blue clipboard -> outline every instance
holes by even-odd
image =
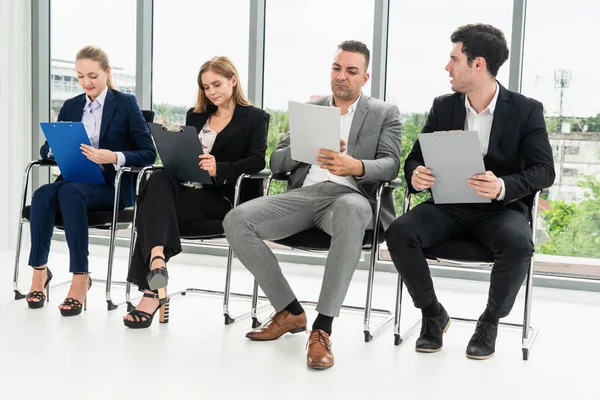
[[[86,158],[83,154],[80,148],[81,144],[91,145],[84,126],[82,122],[54,122],[50,123],[40,123],[42,129],[63,177],[65,181],[98,184],[106,184],[105,180],[99,165]]]

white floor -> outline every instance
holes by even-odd
[[[23,397],[33,399],[70,399],[173,398],[186,395],[191,398],[307,399],[311,398],[354,399],[373,397],[408,399],[599,399],[598,364],[600,353],[597,343],[600,326],[600,294],[536,288],[534,292],[533,324],[541,330],[528,362],[521,361],[520,330],[501,328],[495,357],[483,362],[469,360],[463,355],[474,326],[455,322],[445,337],[444,349],[438,354],[419,354],[414,351],[415,333],[399,346],[394,346],[391,326],[369,344],[363,341],[361,314],[347,312],[334,322],[333,347],[336,362],[333,368],[320,372],[309,370],[305,363],[306,334],[287,335],[274,342],[259,343],[243,338],[250,326],[248,318],[224,327],[221,298],[196,295],[174,298],[171,307],[171,323],[163,325],[156,321],[150,329],[136,331],[125,328],[121,322],[124,308],[107,312],[102,285],[96,285],[90,293],[88,310],[78,317],[63,318],[56,308],[68,292],[66,286],[51,291],[51,302],[41,310],[28,310],[24,300],[14,301],[11,287],[13,252],[0,252],[5,262],[0,271],[0,399]],[[170,264],[171,289],[194,287],[222,289],[224,278],[224,258],[182,254]],[[484,307],[488,284],[436,278],[438,296],[452,316],[477,317]],[[322,268],[312,266],[284,265],[284,270],[300,299],[317,299]],[[374,306],[391,309],[395,292],[395,274],[380,273],[376,278]],[[56,242],[49,262],[57,283],[62,278],[69,279],[65,244]],[[366,274],[358,270],[348,295],[347,304],[363,305]],[[90,264],[96,278],[105,275],[106,247],[92,246]],[[234,271],[234,290],[248,292],[251,286],[250,275],[239,266]],[[22,255],[21,291],[28,292],[30,277],[25,249]],[[115,278],[122,279],[125,272],[125,250],[118,248]],[[522,313],[522,294],[508,320],[519,323]],[[405,322],[413,321],[419,315],[407,300],[404,309]],[[245,312],[247,304],[236,300],[231,307]],[[113,292],[115,300],[122,300],[124,291],[118,288]],[[317,314],[309,309],[309,320]]]

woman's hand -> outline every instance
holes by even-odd
[[[199,164],[200,168],[207,171],[211,177],[215,177],[217,175],[216,166],[216,161],[213,155],[209,154],[203,154],[199,156],[200,160]]]
[[[82,144],[80,148],[85,156],[90,160],[97,164],[115,164],[119,161],[116,153],[112,151],[104,149],[96,149],[93,147],[88,145]]]

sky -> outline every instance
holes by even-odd
[[[264,108],[286,109],[288,100],[305,101],[312,95],[330,94],[329,75],[333,54],[339,42],[349,39],[363,40],[372,50],[373,34],[373,0],[303,0],[267,0],[265,55]],[[451,48],[450,35],[455,28],[465,23],[480,22],[489,23],[503,30],[510,45],[513,1],[446,0],[391,0],[388,57],[387,100],[397,105],[402,113],[428,112],[434,97],[450,92],[449,78],[445,68]],[[593,0],[528,0],[523,67],[522,92],[543,102],[548,115],[558,115],[560,91],[554,84],[554,70],[569,69],[572,75],[569,88],[564,90],[563,115],[584,117],[600,114],[600,104],[595,99],[600,90],[600,53],[595,49],[600,38],[600,24],[596,21],[600,11],[600,2]],[[192,106],[197,94],[197,73],[202,63],[212,56],[225,55],[231,58],[238,68],[243,86],[247,88],[249,0],[154,0],[153,102]],[[78,49],[87,44],[97,44],[107,51],[113,65],[135,74],[136,0],[52,0],[51,5],[51,57],[60,59],[73,60]],[[498,81],[508,87],[509,65],[509,61],[499,70]],[[90,19],[102,20],[109,28],[95,29],[90,27]],[[364,87],[364,93],[370,94],[370,83]]]

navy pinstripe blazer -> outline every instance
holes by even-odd
[[[152,165],[156,158],[156,150],[146,123],[136,100],[135,96],[114,90],[108,89],[103,110],[100,132],[99,147],[103,149],[122,152],[125,157],[125,166],[145,166]],[[81,94],[66,101],[59,112],[58,121],[81,122],[87,95]],[[135,180],[133,174],[123,174],[120,195],[121,203],[126,207],[134,205],[135,191]],[[113,164],[105,164],[103,174],[107,184],[113,185],[116,174]],[[49,145],[46,141],[39,151],[43,160],[48,158]]]

